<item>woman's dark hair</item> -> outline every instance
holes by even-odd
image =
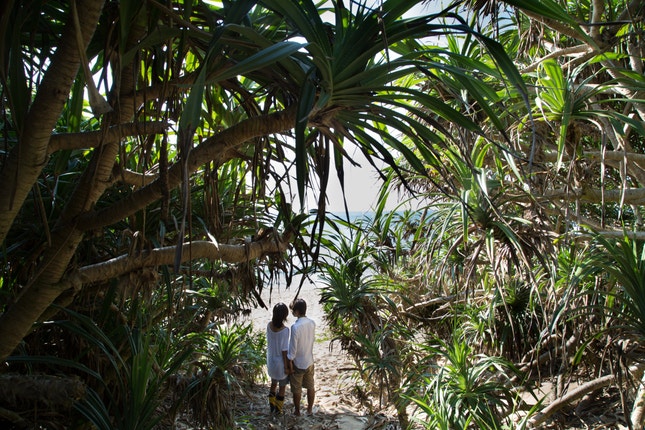
[[[272,324],[274,328],[278,329],[284,326],[284,322],[285,322],[289,314],[289,310],[286,304],[281,302],[274,305],[273,311]]]

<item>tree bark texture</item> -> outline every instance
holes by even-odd
[[[0,243],[4,242],[16,216],[46,163],[49,152],[49,144],[52,131],[59,118],[79,69],[80,63],[79,49],[76,42],[75,27],[71,16],[58,47],[46,72],[25,120],[25,126],[19,138],[19,144],[12,149],[0,174],[0,181],[6,192],[0,193]],[[87,0],[79,10],[83,42],[87,47],[95,31],[103,5],[104,0]]]
[[[86,387],[80,380],[69,377],[60,377],[48,375],[9,375],[0,375],[0,406],[14,410],[24,410],[37,409],[62,412],[61,408],[68,410],[72,407],[74,402],[80,399],[85,395]]]
[[[183,244],[182,261],[205,259],[212,260],[220,260],[229,263],[240,263],[256,259],[268,254],[285,252],[289,246],[290,235],[286,234],[281,237],[271,235],[259,241],[241,245],[218,244],[206,241],[196,241]],[[69,277],[72,283],[79,286],[108,280],[145,267],[153,267],[173,264],[176,251],[175,245],[144,252],[138,255],[123,255],[104,262],[82,268],[76,273]]]
[[[0,182],[9,192],[0,193],[0,242],[4,242],[7,234],[16,216],[46,163],[49,152],[51,133],[61,113],[80,65],[79,47],[76,42],[76,30],[72,16],[70,16],[58,48],[54,55],[27,115],[25,124],[29,124],[19,137],[19,143],[12,149],[0,175]],[[45,256],[38,275],[33,284],[25,286],[25,293],[19,297],[15,304],[0,317],[0,358],[6,358],[30,330],[33,323],[62,291],[50,287],[59,281],[80,240],[81,235],[58,231],[52,234],[52,242],[59,245],[54,249],[50,249],[50,254]],[[97,26],[103,5],[103,0],[83,1],[83,7],[79,9],[82,37],[86,48]]]

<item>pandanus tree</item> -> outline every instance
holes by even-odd
[[[332,173],[344,184],[344,164],[351,161],[345,147],[356,144],[371,162],[380,159],[400,172],[392,152],[401,152],[413,170],[424,173],[426,163],[437,159],[431,143],[443,140],[425,124],[433,120],[421,104],[446,121],[458,120],[474,131],[478,126],[439,99],[409,87],[421,65],[427,66],[418,39],[454,32],[471,32],[468,26],[444,23],[440,15],[401,18],[415,4],[406,0],[387,0],[372,8],[360,2],[332,2],[318,5],[311,1],[133,1],[73,0],[48,2],[3,2],[1,19],[2,147],[0,162],[0,237],[3,261],[0,310],[0,359],[5,360],[18,351],[71,351],[45,321],[75,314],[77,319],[128,326],[126,333],[152,327],[178,330],[176,317],[186,315],[199,300],[203,309],[186,317],[178,333],[205,329],[224,308],[221,301],[232,296],[253,297],[265,276],[275,270],[290,271],[299,256],[305,264],[314,246],[302,236],[306,215],[300,211],[308,194],[313,194],[324,218],[326,187]],[[492,39],[484,39],[506,72],[513,72],[506,57]],[[122,339],[137,358],[135,336],[129,334]],[[400,135],[406,135],[417,153],[401,142]],[[297,192],[291,193],[290,178],[295,177]]]
[[[451,308],[447,320],[461,322],[469,332],[477,330],[485,353],[501,337],[496,336],[492,308],[508,313],[509,328],[520,320],[511,314],[523,306],[532,317],[522,321],[534,336],[522,339],[509,358],[530,357],[520,368],[531,371],[548,363],[546,352],[557,352],[562,364],[551,370],[557,376],[553,394],[559,398],[531,423],[537,426],[562,407],[608,384],[621,384],[611,372],[625,355],[625,345],[632,345],[634,329],[639,320],[631,296],[634,280],[619,274],[636,272],[642,260],[639,246],[623,238],[624,234],[639,244],[642,239],[642,152],[643,148],[642,75],[644,54],[642,48],[642,2],[509,1],[503,2],[465,2],[462,16],[486,34],[501,42],[524,78],[527,94],[516,93],[495,74],[480,46],[468,38],[448,39],[443,51],[428,51],[428,55],[444,55],[443,68],[425,69],[424,91],[441,99],[481,126],[492,139],[485,141],[455,121],[429,125],[457,138],[444,148],[442,161],[428,166],[429,174],[407,180],[430,199],[433,224],[421,226],[429,240],[419,255],[430,285],[450,285],[450,291],[473,297],[471,286],[496,288],[497,294]],[[642,427],[642,392],[627,392],[622,407],[633,409],[631,426]],[[581,389],[567,392],[566,377],[578,371],[603,375]],[[421,302],[445,311],[447,306],[437,306],[457,298],[429,288],[428,300]],[[601,236],[606,259],[601,264],[590,250],[590,228]],[[640,381],[638,346],[630,349],[629,374]],[[467,69],[481,78],[474,86],[453,69]],[[626,308],[633,314],[624,326]],[[598,355],[608,358],[596,362]]]
[[[97,1],[84,3],[49,3],[36,10],[33,4],[6,2],[4,39],[3,92],[5,99],[5,146],[2,175],[7,192],[2,193],[2,236],[6,264],[3,288],[7,297],[0,326],[3,333],[2,354],[5,358],[54,303],[67,304],[87,285],[95,285],[145,267],[173,264],[177,270],[184,261],[206,258],[237,263],[285,251],[296,226],[286,224],[283,231],[258,235],[247,244],[248,230],[221,226],[228,216],[244,216],[223,205],[239,202],[249,194],[261,205],[273,163],[284,161],[288,143],[278,136],[297,128],[296,163],[300,170],[301,195],[307,180],[308,154],[317,155],[319,139],[304,140],[309,124],[329,133],[337,112],[355,109],[341,100],[337,77],[330,73],[332,35],[312,3],[295,4],[287,11],[278,2],[265,2],[267,9],[252,2],[237,2],[218,7],[201,4],[117,3]],[[140,237],[141,248],[128,250],[110,249],[95,255],[77,255],[97,235],[116,235],[127,227]],[[190,215],[191,191],[197,187],[210,197],[204,228],[196,227]],[[382,32],[376,23],[365,56],[351,69],[339,66],[335,74],[368,68],[375,53],[384,49]],[[413,25],[395,23],[403,9],[398,6],[384,23],[403,26],[391,41],[430,31],[424,19]],[[355,78],[345,91],[359,91],[357,108],[362,109],[372,88],[361,89],[361,77]],[[38,212],[43,219],[32,218],[39,228],[27,238],[20,221]],[[86,82],[94,119],[82,119],[87,107],[82,101]],[[95,78],[107,90],[106,100],[96,88]],[[351,12],[338,6],[339,18]],[[286,40],[302,34],[301,42]],[[65,175],[77,169],[72,181]]]
[[[448,37],[443,49],[427,50],[428,65],[437,55],[446,58],[441,67],[423,69],[427,79],[422,88],[469,118],[486,132],[487,140],[461,123],[438,120],[429,127],[453,137],[436,162],[428,166],[429,174],[423,177],[409,177],[407,181],[432,200],[434,227],[431,235],[444,245],[427,248],[441,255],[445,262],[470,262],[470,273],[485,273],[486,269],[501,268],[499,256],[515,267],[524,267],[524,277],[530,278],[531,269],[538,261],[551,274],[557,248],[550,246],[557,236],[562,244],[590,227],[608,237],[622,236],[626,229],[631,237],[639,237],[642,186],[640,161],[643,136],[641,78],[643,63],[640,39],[642,6],[639,2],[603,3],[506,1],[508,2],[464,2],[463,19],[502,43],[521,73],[528,92],[517,92],[507,84],[472,37]],[[470,81],[454,70],[466,70],[480,78],[478,82]],[[444,264],[437,267],[455,267]]]

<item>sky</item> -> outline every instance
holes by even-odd
[[[354,152],[350,151],[350,156],[362,166],[359,168],[354,166],[350,163],[346,161],[345,168],[345,183],[347,204],[349,212],[362,212],[369,211],[378,203],[377,199],[381,181],[373,166],[368,163],[360,151],[357,148]],[[328,189],[328,210],[332,212],[340,212],[344,211],[342,193],[340,185],[334,173],[330,176],[330,183]],[[411,9],[406,16],[412,16],[430,13],[432,9],[437,9],[437,2],[433,2],[434,6],[429,3],[423,5],[418,4]],[[386,205],[386,210],[391,210],[395,208],[399,202],[396,195],[393,194]],[[315,203],[310,201],[308,207],[316,207]],[[375,0],[373,4],[378,4],[380,0]]]
[[[348,162],[345,162],[345,194],[348,212],[362,212],[371,211],[378,203],[378,194],[382,181],[373,166],[365,159],[360,150],[356,149],[355,151],[350,151],[350,156],[362,166],[357,167]],[[329,183],[327,192],[328,202],[327,210],[331,212],[342,212],[345,210],[343,201],[342,190],[339,182],[334,170],[330,175]],[[392,210],[398,203],[397,198],[390,198],[386,206],[386,210]],[[310,208],[313,203],[309,202]]]

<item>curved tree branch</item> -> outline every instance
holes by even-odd
[[[610,166],[620,171],[622,163],[627,162],[627,171],[631,177],[641,184],[645,185],[645,154],[641,154],[632,152],[614,151],[606,151],[604,155],[599,151],[585,151],[576,156],[582,159],[587,159],[596,162],[605,162],[607,166]],[[542,154],[543,161],[554,162],[558,159],[557,153],[551,151],[547,151]],[[562,160],[571,160],[565,153]]]
[[[20,142],[12,148],[0,173],[0,181],[6,189],[0,196],[0,243],[4,242],[7,234],[16,216],[46,162],[51,134],[64,106],[80,65],[79,51],[76,40],[76,29],[71,21],[66,26],[63,36],[47,70],[25,120],[25,124],[29,124],[19,138]],[[83,43],[87,47],[94,33],[103,6],[104,0],[84,1],[80,13]]]
[[[190,174],[206,163],[212,162],[219,166],[235,156],[235,150],[241,145],[253,138],[265,135],[282,132],[293,128],[296,118],[295,107],[267,115],[249,118],[204,141],[200,145],[190,152],[187,165]],[[156,180],[137,191],[128,197],[101,211],[91,211],[79,217],[77,221],[81,229],[86,231],[112,224],[144,208],[158,199],[162,197],[163,185],[160,180]],[[175,163],[168,171],[168,188],[177,187],[181,182],[182,175],[181,170],[183,166],[179,163]]]
[[[530,428],[535,428],[546,421],[552,415],[563,408],[587,395],[612,384],[616,382],[616,375],[611,374],[603,376],[590,381],[580,386],[561,397],[550,404],[539,413],[534,416],[529,422]],[[641,372],[645,367],[645,363],[640,363],[629,368],[631,373],[636,373]]]
[[[287,232],[281,236],[273,235],[268,236],[259,241],[239,245],[219,244],[208,241],[196,241],[183,244],[182,262],[201,259],[220,260],[229,263],[239,263],[257,259],[269,254],[285,252],[288,248],[292,237],[291,233]],[[173,265],[176,251],[176,246],[168,246],[143,252],[138,255],[122,255],[106,261],[81,268],[77,273],[70,276],[69,281],[77,288],[84,285],[108,280],[142,268],[166,265]]]
[[[120,166],[116,165],[112,175],[115,180],[119,180],[123,183],[129,185],[137,187],[142,187],[148,185],[154,181],[158,178],[158,174],[150,173],[140,173],[136,172],[126,169],[122,169]]]
[[[50,141],[48,151],[50,154],[59,150],[68,150],[94,148],[105,142],[115,142],[127,136],[134,136],[156,134],[164,133],[169,127],[168,122],[158,121],[152,122],[141,122],[115,125],[109,128],[107,132],[101,131],[97,131],[73,133],[61,133],[52,135]]]

